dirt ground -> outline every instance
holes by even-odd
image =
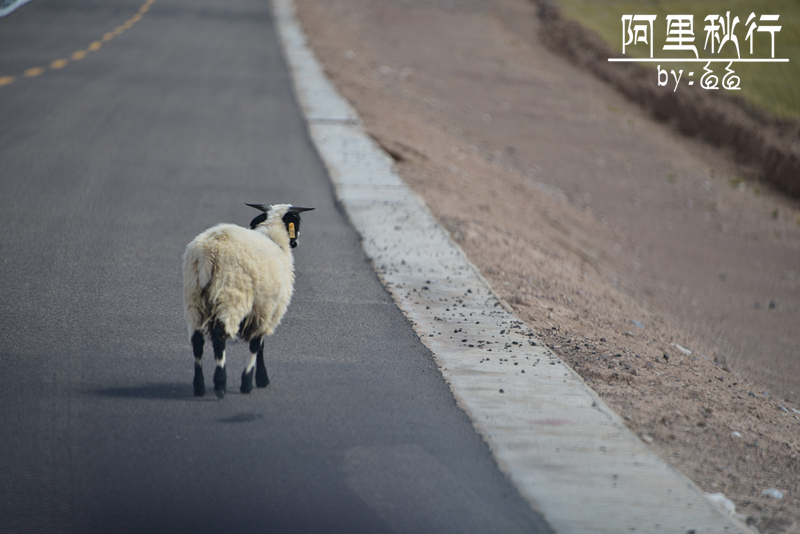
[[[800,533],[800,224],[800,205],[757,182],[757,171],[735,164],[732,154],[683,136],[668,124],[659,123],[607,85],[543,47],[538,38],[540,22],[529,0],[296,0],[301,22],[329,77],[356,108],[372,136],[395,160],[400,173],[501,295],[554,352],[570,364],[652,449],[710,493],[723,493],[736,504],[736,512],[761,533]],[[780,500],[762,493],[771,488],[782,492]]]

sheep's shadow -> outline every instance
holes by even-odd
[[[182,383],[151,383],[142,385],[123,387],[101,388],[94,390],[94,394],[102,397],[140,399],[157,400],[191,400],[198,399],[194,395],[190,384]]]
[[[263,418],[263,414],[251,413],[238,413],[229,417],[218,419],[218,422],[225,423],[245,423],[254,422],[259,420]]]

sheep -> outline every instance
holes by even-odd
[[[253,386],[254,365],[257,386],[262,388],[270,384],[263,356],[263,337],[272,334],[283,318],[292,297],[294,281],[294,264],[291,249],[297,246],[301,212],[314,209],[281,204],[267,206],[259,204],[246,204],[263,212],[252,220],[249,229],[231,224],[219,224],[204,231],[187,245],[183,258],[184,296],[185,314],[195,361],[194,395],[200,397],[206,393],[202,367],[204,331],[208,333],[212,342],[216,366],[213,380],[215,394],[220,400],[226,395],[225,344],[227,339],[236,338],[249,342],[250,359],[242,375],[240,392],[251,393]]]

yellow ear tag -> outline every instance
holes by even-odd
[[[295,224],[291,221],[288,225],[288,230],[289,236],[292,240],[296,238],[295,228]]]

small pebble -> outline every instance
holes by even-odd
[[[780,491],[776,489],[772,488],[773,489],[768,489],[763,491],[762,493],[762,497],[768,497],[776,499],[782,499],[784,494]]]

